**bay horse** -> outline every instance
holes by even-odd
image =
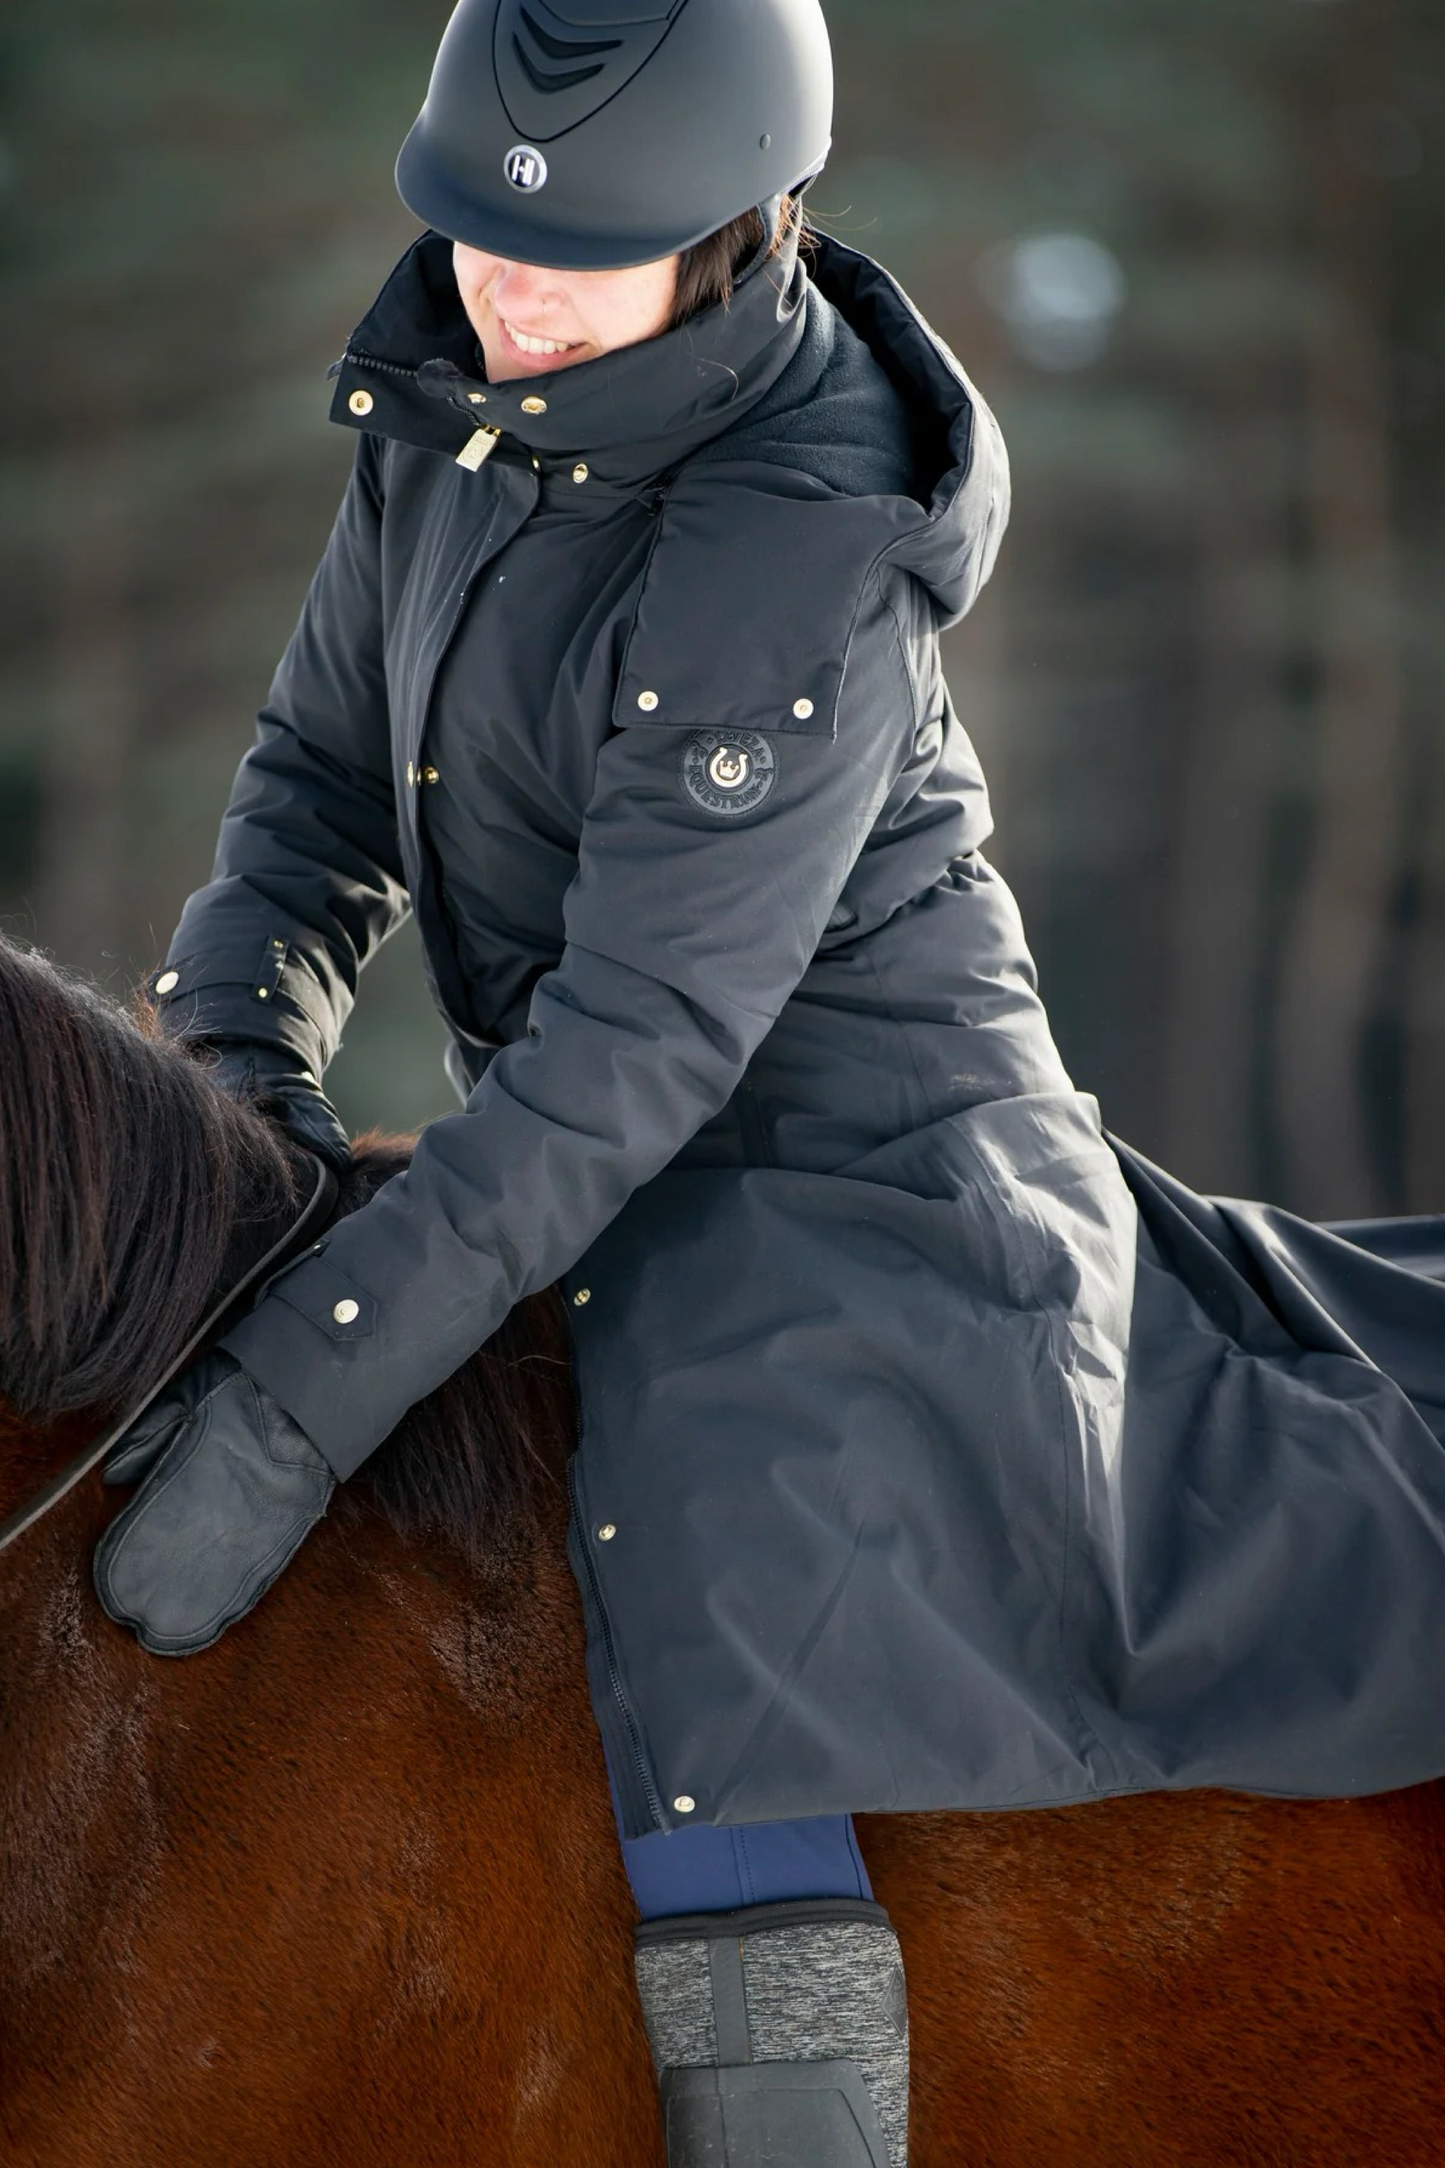
[[[260,1606],[201,1657],[158,1661],[104,1617],[90,1589],[90,1551],[123,1497],[91,1478],[0,1558],[0,2160],[15,2168],[663,2168],[655,2090],[631,1978],[631,1910],[585,1689],[579,1609],[564,1556],[565,1463],[575,1435],[562,1313],[538,1295],[368,1463]],[[912,2168],[1425,2168],[1445,2157],[1445,1793],[1436,1784],[1371,1800],[1294,1804],[1202,1793],[1008,1815],[865,1818],[861,1845],[905,1948],[915,2052]],[[218,1094],[198,1060],[37,955],[0,944],[0,1516],[167,1371],[201,1317],[301,1209],[307,1179],[266,1121]],[[342,1204],[352,1209],[405,1160],[405,1145],[370,1137],[358,1146]]]

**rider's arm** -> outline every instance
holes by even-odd
[[[319,1076],[339,1040],[363,963],[408,912],[398,843],[383,653],[378,539],[381,511],[378,440],[362,436],[350,482],[298,624],[259,718],[256,740],[241,764],[221,829],[212,880],[188,900],[155,991],[166,1030],[181,1036],[263,1041],[285,1048]],[[356,629],[345,641],[334,637],[338,624]]]

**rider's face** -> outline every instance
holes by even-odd
[[[458,243],[454,245],[454,271],[463,306],[482,346],[488,379],[495,382],[550,373],[656,336],[668,327],[676,295],[679,259],[676,255],[629,269],[591,272],[553,270],[495,257]]]

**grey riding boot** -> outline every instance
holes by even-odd
[[[636,1965],[640,1997],[661,2089],[669,2168],[906,2168],[908,2100],[907,2012],[901,1955],[885,1910],[873,1903],[838,1899],[769,1904],[726,1913],[672,1917],[645,1923],[636,1930]]]

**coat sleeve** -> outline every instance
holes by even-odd
[[[152,981],[167,1029],[178,1036],[251,1038],[284,1046],[319,1074],[334,1052],[365,961],[407,915],[390,757],[390,729],[382,643],[379,446],[364,436],[328,545],[259,720],[255,742],[241,763],[223,822],[211,882],[188,899],[164,968]]]
[[[483,1344],[519,1299],[570,1269],[640,1186],[659,1173],[726,1100],[808,965],[849,873],[914,743],[916,702],[899,613],[911,608],[912,582],[873,573],[866,587],[839,701],[837,737],[778,732],[757,747],[774,762],[769,790],[742,816],[712,810],[687,789],[683,769],[695,731],[623,726],[604,742],[565,911],[565,952],[534,990],[528,1034],[495,1057],[462,1113],[427,1126],[408,1168],[329,1234],[320,1253],[287,1270],[224,1343],[314,1439],[340,1476],[349,1475],[407,1411]]]

